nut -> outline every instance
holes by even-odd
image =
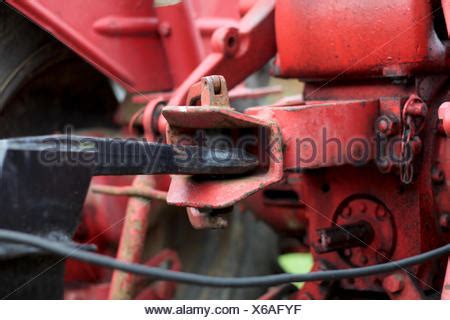
[[[383,287],[387,292],[392,293],[398,293],[402,291],[404,287],[404,280],[402,275],[400,274],[394,274],[387,276],[383,281]]]
[[[399,122],[397,118],[398,117],[387,115],[381,115],[376,121],[376,127],[377,131],[387,136],[391,136],[396,134],[399,130]]]

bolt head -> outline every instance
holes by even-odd
[[[389,126],[389,124],[387,120],[385,119],[381,119],[380,121],[379,119],[378,125],[377,127],[379,131],[384,133],[385,132],[388,130]]]
[[[404,286],[404,280],[402,275],[398,274],[394,274],[386,277],[383,281],[383,287],[387,292],[392,293],[398,293],[403,290]]]
[[[377,120],[376,125],[376,129],[381,133],[387,136],[395,135],[398,131],[398,121],[392,117],[391,117],[387,115],[381,115]]]
[[[375,214],[377,218],[377,219],[382,220],[386,217],[387,214],[385,209],[381,206],[377,206],[375,213]]]

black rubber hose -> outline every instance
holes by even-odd
[[[32,235],[20,232],[6,230],[0,229],[0,240],[8,242],[21,243],[40,248],[47,251],[64,258],[70,258],[105,267],[152,278],[156,280],[166,280],[204,286],[221,287],[265,287],[294,282],[322,281],[327,280],[335,280],[360,277],[383,273],[388,273],[400,269],[423,263],[429,260],[450,254],[450,243],[444,246],[421,254],[400,260],[372,266],[357,268],[338,270],[320,271],[303,274],[280,274],[261,276],[232,278],[208,276],[190,273],[172,271],[160,268],[148,267],[144,265],[125,263],[110,257],[94,253],[79,250],[65,244],[57,243]]]

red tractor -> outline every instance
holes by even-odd
[[[0,220],[0,297],[15,299],[209,299],[254,298],[329,299],[450,299],[450,183],[450,86],[450,40],[450,0],[313,1],[307,0],[65,0],[5,0],[0,6],[0,185],[3,210]],[[276,260],[279,254],[300,253],[312,259],[312,271],[306,274],[283,274]],[[272,83],[289,78],[290,93]]]

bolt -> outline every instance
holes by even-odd
[[[403,276],[400,274],[394,274],[387,276],[383,281],[383,287],[387,292],[392,293],[398,293],[402,291],[404,287],[404,283]]]
[[[375,213],[378,220],[383,220],[386,216],[386,211],[382,206],[378,205],[376,208]]]
[[[442,228],[448,230],[450,227],[450,215],[446,213],[442,214],[441,214],[439,219],[439,223],[441,227]]]
[[[354,247],[359,247],[362,245],[361,241],[364,243],[371,243],[374,236],[374,232],[372,226],[367,221],[361,221],[357,223],[343,225],[316,230],[319,237],[317,245],[315,249],[317,253],[323,253],[342,250]]]
[[[399,122],[397,118],[393,116],[386,115],[382,115],[377,119],[376,124],[376,129],[381,133],[387,136],[391,136],[397,134],[399,125],[398,127]]]
[[[380,119],[378,123],[377,127],[379,131],[384,133],[385,132],[389,129],[389,122],[385,119]]]

